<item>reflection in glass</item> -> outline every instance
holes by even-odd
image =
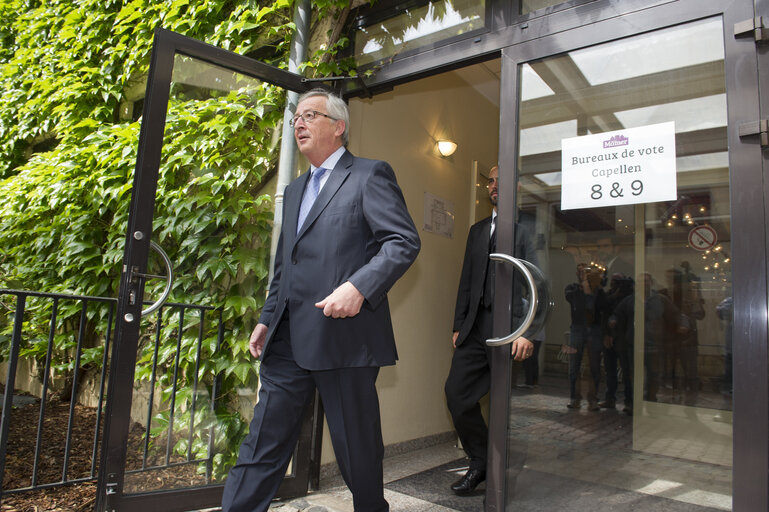
[[[521,100],[525,101],[551,95],[555,94],[553,90],[549,87],[545,81],[541,79],[537,73],[533,71],[530,65],[524,64],[521,69],[522,80],[526,81],[527,85],[526,89],[521,92],[522,93]]]
[[[176,55],[168,104],[156,200],[152,238],[169,254],[175,278],[167,304],[156,314],[143,318],[138,351],[126,472],[125,489],[128,493],[199,486],[220,482],[235,459],[237,447],[246,429],[255,399],[256,367],[240,341],[246,339],[266,286],[272,216],[271,199],[264,186],[277,163],[275,128],[282,118],[283,92],[255,79],[184,55]],[[165,282],[148,279],[144,298],[157,297]],[[148,272],[162,274],[158,268]]]
[[[685,69],[693,70],[710,63],[718,64],[724,57],[720,20],[714,19],[702,23],[692,24],[672,30],[637,36],[608,46],[603,45],[571,53],[570,56],[590,85],[599,85],[669,71],[676,71],[680,73]],[[681,58],[685,55],[685,63]]]
[[[591,494],[592,506],[634,502],[634,510],[656,510],[660,499],[669,500],[662,508],[694,510],[731,509],[732,314],[729,180],[723,30],[720,19],[711,19],[621,40],[521,65],[521,78],[518,159],[520,214],[535,218],[536,236],[545,241],[537,255],[550,279],[556,306],[545,328],[545,355],[540,394],[513,390],[511,397],[509,468],[520,475],[510,481],[511,510],[543,497],[523,485],[526,470],[544,472],[558,485],[573,490],[567,495]],[[666,202],[570,210],[561,210],[561,139],[645,126],[670,121],[675,122],[677,198]],[[574,503],[551,495],[549,503],[569,509]]]
[[[520,5],[519,14],[527,14],[543,9],[561,4],[566,2],[563,0],[521,0]]]
[[[355,47],[356,63],[360,66],[393,57],[398,54],[425,46],[484,27],[485,23],[485,0],[441,0],[428,3],[422,6],[405,10],[397,16],[356,30],[355,39]]]

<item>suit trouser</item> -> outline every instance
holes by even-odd
[[[522,366],[524,370],[525,382],[526,385],[534,385],[538,384],[539,370],[539,358],[538,354],[542,344],[542,340],[531,340],[534,347],[531,356],[522,361]]]
[[[592,402],[597,401],[601,374],[601,354],[604,349],[600,326],[590,325],[572,324],[570,328],[569,346],[576,351],[569,356],[570,399],[581,399],[581,394],[576,384],[581,376],[581,368],[584,349],[588,348],[588,358],[591,377],[591,386],[588,392],[588,400]]]
[[[485,343],[491,332],[491,311],[480,306],[475,324],[465,340],[455,349],[449,374],[445,386],[447,403],[454,425],[463,448],[470,459],[470,469],[486,470],[488,440],[488,428],[482,415],[479,401],[490,390],[490,372],[491,348]]]
[[[225,484],[222,506],[224,512],[262,512],[267,510],[284,477],[299,435],[303,414],[317,386],[322,400],[337,461],[342,475],[353,495],[355,512],[386,512],[390,508],[383,496],[383,475],[382,462],[384,451],[381,430],[379,404],[375,384],[379,369],[375,367],[348,368],[320,371],[309,371],[301,368],[295,363],[289,339],[288,322],[282,322],[271,343],[260,370],[261,388],[248,434],[241,445],[236,465],[231,469]]]
[[[615,343],[614,347],[616,350],[619,364],[623,374],[624,392],[624,404],[632,409],[633,403],[633,386],[634,358],[632,339],[630,345],[625,341],[615,337]]]
[[[618,387],[618,376],[617,372],[618,358],[619,355],[615,346],[605,347],[602,352],[606,377],[606,388],[605,401],[613,404],[616,400],[616,394]],[[627,394],[627,386],[625,391]]]

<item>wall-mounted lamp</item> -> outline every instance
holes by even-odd
[[[455,152],[457,148],[457,144],[455,142],[448,140],[437,140],[437,147],[440,154],[445,157],[451,156]]]

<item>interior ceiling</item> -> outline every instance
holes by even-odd
[[[662,104],[724,93],[723,63],[718,61],[695,65],[594,86],[589,84],[573,61],[567,55],[560,58],[532,64],[532,68],[554,92],[554,94],[525,101],[525,118],[521,120],[521,128],[550,124],[572,119],[578,114],[590,112],[597,129],[603,132],[625,128],[612,114],[617,111],[639,108],[649,105]],[[501,58],[458,69],[453,72],[495,106],[499,107],[501,72]]]
[[[549,94],[526,100],[522,103],[519,124],[520,130],[576,120],[581,124],[583,133],[588,130],[592,133],[618,130],[626,128],[615,113],[657,105],[670,105],[700,98],[715,98],[725,94],[723,61],[705,62],[594,85],[590,84],[569,53],[558,57],[531,63],[530,68],[550,90]],[[682,157],[726,152],[726,126],[711,127],[706,123],[699,123],[702,127],[677,133],[677,156]],[[500,101],[501,58],[458,69],[453,72],[498,109]],[[555,149],[523,155],[521,172],[526,175],[560,171],[560,149]],[[710,114],[703,112],[702,117],[707,119]]]
[[[454,71],[454,73],[466,82],[482,96],[495,106],[499,108],[501,72],[501,59],[496,59],[461,68]]]

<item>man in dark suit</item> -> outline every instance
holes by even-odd
[[[465,475],[450,487],[456,495],[469,495],[486,477],[486,472],[488,428],[482,416],[479,401],[490,390],[490,373],[491,349],[485,341],[492,336],[493,273],[494,263],[489,261],[489,254],[495,250],[498,178],[498,167],[494,166],[489,172],[488,187],[489,198],[494,208],[492,216],[473,225],[469,231],[457,298],[454,320],[452,341],[455,348],[450,371],[445,386],[448,407],[463,448],[470,459],[469,468]],[[512,343],[512,355],[518,362],[532,356],[534,345],[528,338],[520,337]],[[525,259],[534,256],[530,239],[516,230],[516,257]]]
[[[226,482],[223,499],[223,511],[264,512],[277,492],[298,437],[303,413],[316,387],[323,402],[336,457],[342,476],[352,492],[356,512],[385,512],[390,508],[383,494],[383,448],[378,397],[375,385],[380,366],[393,365],[397,356],[386,293],[414,261],[420,248],[419,238],[392,169],[386,162],[357,158],[345,149],[350,117],[346,104],[335,95],[317,89],[301,95],[292,124],[298,147],[311,163],[310,172],[303,174],[285,189],[285,206],[270,290],[259,321],[250,338],[250,352],[261,359],[259,397],[249,431]]]

